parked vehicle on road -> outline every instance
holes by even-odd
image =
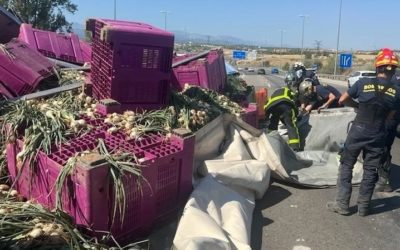
[[[260,74],[265,75],[266,73],[265,69],[261,68],[257,70],[257,74]]]
[[[255,69],[253,68],[248,68],[248,72],[255,72]]]
[[[349,89],[356,81],[357,81],[361,78],[371,78],[376,76],[376,72],[374,71],[356,71],[351,74],[350,75],[347,80]]]
[[[271,74],[279,74],[279,72],[278,68],[272,68],[271,70]]]

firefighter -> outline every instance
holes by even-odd
[[[378,170],[379,179],[375,187],[375,192],[392,192],[393,190],[389,180],[391,169],[391,158],[392,160],[391,149],[395,138],[397,134],[397,129],[400,123],[400,107],[398,107],[395,116],[394,120],[388,120],[386,126],[387,137],[386,138],[386,149],[385,153],[383,157],[384,161],[383,167]],[[393,83],[400,89],[400,75],[394,75],[392,78]]]
[[[313,109],[317,109],[318,113],[323,109],[342,107],[338,102],[341,96],[341,93],[337,89],[332,86],[328,85],[313,85],[312,82],[307,79],[301,83],[299,87],[299,92],[300,98],[302,102],[301,109],[309,113]]]
[[[399,64],[398,57],[394,54],[392,50],[385,48],[380,51],[375,60],[375,64],[377,75],[375,78],[363,78],[359,80],[340,97],[339,104],[345,104],[349,106],[358,107],[357,115],[349,131],[341,157],[337,183],[337,192],[336,201],[327,203],[327,208],[332,211],[344,215],[349,215],[349,205],[352,189],[352,171],[355,164],[360,153],[363,152],[363,177],[360,186],[357,202],[359,215],[364,216],[368,215],[370,211],[370,202],[378,176],[378,170],[383,164],[382,156],[385,151],[385,127],[387,119],[393,119],[396,107],[399,103],[399,91],[393,84],[391,80],[396,68]],[[358,103],[353,100],[358,98]]]
[[[294,96],[291,90],[287,87],[282,87],[284,88],[279,88],[274,91],[271,96],[267,103],[263,106],[266,114],[266,119],[269,121],[268,130],[277,130],[280,119],[286,127],[288,131],[289,141],[289,146],[295,151],[300,151],[300,139],[298,129],[296,123],[297,122],[298,110],[295,104]]]
[[[295,71],[299,78],[306,79],[310,79],[313,86],[321,85],[320,84],[320,83],[317,75],[314,70],[310,69],[306,69],[303,63],[299,62],[296,62],[292,67],[294,71]]]

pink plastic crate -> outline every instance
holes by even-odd
[[[41,54],[36,51],[31,49],[27,44],[17,39],[12,39],[9,43],[5,44],[5,52],[0,50],[0,90],[2,94],[10,98],[32,93],[41,83],[45,84],[48,79],[50,83],[55,80],[54,69],[55,65]]]
[[[67,180],[62,197],[64,209],[74,218],[77,224],[96,230],[105,231],[110,230],[119,242],[127,242],[139,237],[147,236],[153,225],[166,219],[185,203],[192,190],[192,169],[194,149],[194,136],[178,131],[168,140],[160,135],[151,135],[146,139],[139,142],[125,140],[105,133],[100,129],[82,137],[73,139],[58,148],[54,148],[50,154],[40,153],[34,172],[28,166],[24,166],[19,180],[16,184],[17,190],[26,197],[35,199],[46,207],[55,208],[55,191],[53,187],[60,170],[70,157],[77,153],[96,148],[97,138],[103,138],[108,149],[129,151],[143,161],[142,173],[146,180],[141,182],[142,190],[138,189],[136,183],[137,179],[133,175],[126,174],[124,181],[127,201],[126,213],[122,222],[121,217],[118,213],[115,222],[111,225],[113,200],[113,189],[109,172],[109,166],[94,155],[90,155],[78,162],[73,174]],[[16,156],[23,144],[19,140],[17,144],[7,144],[7,151],[8,167],[13,181],[21,168],[16,161]],[[148,148],[140,148],[144,143]]]
[[[72,63],[80,64],[84,64],[86,62],[90,62],[90,55],[91,51],[90,46],[83,41],[79,40],[79,38],[76,34],[72,33],[65,34],[35,29],[29,24],[21,24],[19,38],[29,44],[32,48],[37,50],[44,55],[48,57]]]
[[[241,115],[242,120],[254,127],[257,128],[258,128],[258,123],[257,108],[257,104],[255,103],[250,103],[246,109],[245,113]]]
[[[102,19],[89,19],[87,22],[87,30],[92,32],[93,41],[92,48],[92,63],[91,68],[92,72],[93,92],[95,97],[99,99],[113,99],[120,103],[123,110],[150,109],[158,109],[166,106],[169,98],[172,56],[174,38],[173,34],[146,24],[135,22],[117,21]]]
[[[185,65],[179,66],[173,69],[174,74],[172,84],[173,88],[179,91],[182,90],[185,84],[197,85],[203,88],[209,89],[217,91],[222,91],[224,87],[227,80],[224,59],[222,50],[211,50],[205,58],[201,58],[191,62]]]

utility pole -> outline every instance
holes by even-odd
[[[337,36],[337,40],[336,49],[335,60],[334,71],[334,75],[336,75],[337,69],[338,57],[339,41],[340,35],[341,19],[342,2],[342,0],[340,0],[339,17],[338,29]]]
[[[317,52],[319,53],[320,51],[321,46],[322,42],[321,40],[315,40],[315,44]]]
[[[301,55],[303,55],[304,45],[304,31],[305,23],[305,19],[309,17],[309,15],[304,15],[302,14],[298,16],[301,18],[302,18],[302,29],[301,44]]]
[[[116,1],[118,0],[114,0],[114,20],[116,20],[116,5],[117,7]]]
[[[284,31],[286,30],[280,29],[280,54],[282,54],[283,46],[283,33],[287,31]]]
[[[160,13],[164,14],[164,29],[167,30],[167,16],[172,12],[165,10],[161,10]]]

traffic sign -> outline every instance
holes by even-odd
[[[348,68],[352,67],[352,54],[340,54],[340,67],[343,68]]]
[[[235,50],[237,51],[233,51],[233,59],[245,59],[246,57],[246,52],[244,51],[239,51]]]

